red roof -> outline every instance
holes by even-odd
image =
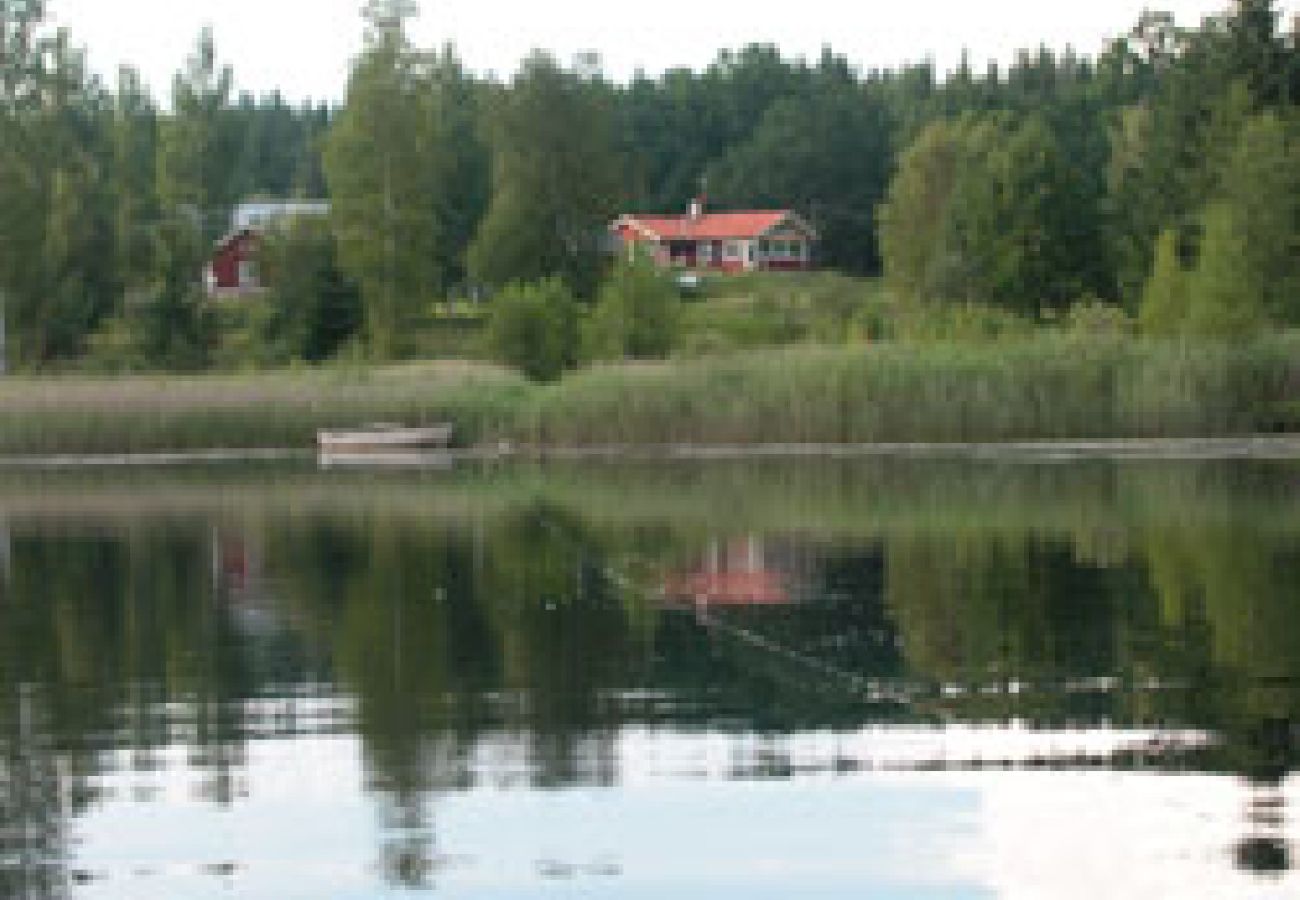
[[[693,218],[689,215],[669,216],[627,216],[622,221],[661,240],[699,240],[754,239],[770,231],[788,219],[801,231],[807,231],[801,221],[789,210],[771,211],[742,211],[715,213],[705,213]]]

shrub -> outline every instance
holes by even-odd
[[[1033,324],[1028,320],[1006,310],[978,303],[916,305],[909,309],[902,310],[896,322],[896,336],[902,340],[922,343],[935,342],[996,342],[1007,338],[1028,337],[1033,333]]]
[[[638,259],[615,267],[601,288],[588,334],[588,344],[592,357],[648,359],[668,357],[676,343],[680,317],[680,301],[677,290],[669,277],[657,269],[647,260]]]
[[[1116,338],[1129,335],[1133,332],[1133,322],[1120,307],[1093,297],[1084,297],[1071,306],[1065,318],[1065,324],[1068,332],[1075,335],[1087,337],[1105,337]]]
[[[494,299],[489,321],[487,337],[489,349],[496,360],[520,370],[530,378],[539,381],[554,380],[576,363],[579,342],[577,309],[574,299],[559,278],[553,277],[535,282],[510,284]]]

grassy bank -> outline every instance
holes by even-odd
[[[932,441],[936,442],[1121,437],[1209,436],[1280,430],[1296,423],[1293,397],[1300,397],[1300,340],[1289,335],[1238,346],[1144,342],[1047,333],[993,344],[884,344],[834,349],[800,348],[658,366],[592,368],[541,392],[526,430],[535,443],[555,445],[668,443],[739,444],[766,442],[853,443]]]
[[[0,382],[0,453],[60,453],[310,446],[316,429],[382,421],[413,423],[452,420],[464,444],[505,439],[528,445],[573,446],[696,444],[935,442],[1124,437],[1216,436],[1288,429],[1300,423],[1300,337],[1287,334],[1238,345],[1167,343],[1044,333],[995,343],[888,343],[829,348],[804,346],[665,363],[602,366],[575,373],[556,385],[536,386],[494,367],[470,363],[423,364],[369,369],[332,368],[240,376],[160,377],[113,379],[11,379]]]
[[[365,368],[343,366],[239,375],[26,378],[0,379],[0,454],[139,452],[215,448],[311,447],[317,428],[354,426],[371,422],[427,423],[451,419],[470,435],[508,432],[531,389],[522,379],[497,367],[474,363],[448,362]]]

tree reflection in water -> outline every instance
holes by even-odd
[[[1019,764],[1153,766],[1239,774],[1246,785],[1236,865],[1268,876],[1292,865],[1282,784],[1296,767],[1300,672],[1300,524],[1293,466],[1251,463],[1087,464],[1059,467],[885,462],[765,463],[730,466],[524,473],[352,483],[313,478],[280,492],[263,485],[217,503],[231,485],[150,487],[131,497],[82,483],[34,502],[20,485],[1,483],[0,622],[0,894],[18,897],[62,896],[79,872],[68,836],[123,768],[144,774],[166,765],[166,750],[182,746],[202,780],[194,789],[212,804],[240,804],[250,743],[267,737],[356,731],[384,837],[375,866],[390,883],[425,889],[458,860],[442,851],[437,828],[438,799],[481,785],[542,788],[619,783],[619,734],[629,725],[782,735],[884,722],[1026,722],[1043,727],[1162,726],[1208,730],[1212,742],[1105,759],[1019,760]],[[790,774],[779,740],[732,774]],[[303,699],[325,704],[307,716]]]

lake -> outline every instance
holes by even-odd
[[[406,470],[318,469],[309,461],[118,469],[0,469],[0,896],[17,898],[390,897],[736,898],[1294,897],[1300,890],[1294,870],[1300,723],[1300,463],[1262,460],[1027,458],[484,463]]]

